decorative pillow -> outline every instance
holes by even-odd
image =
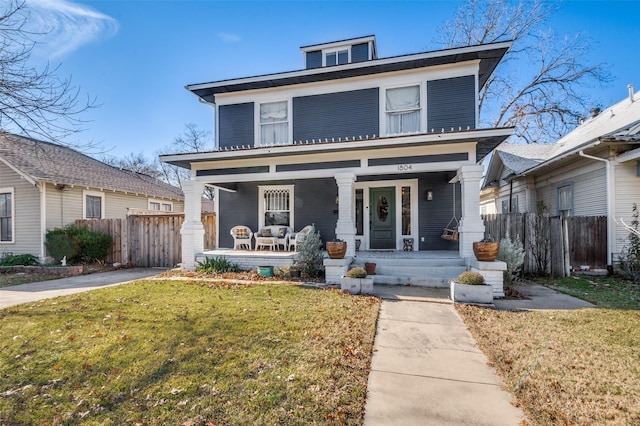
[[[261,231],[261,236],[264,237],[271,237],[271,229],[269,228],[263,228]]]
[[[245,239],[248,235],[247,229],[245,228],[239,228],[235,230],[236,236],[237,237],[241,237],[239,238],[245,237]]]
[[[287,228],[283,227],[279,228],[279,238],[284,238],[286,236],[287,232]]]

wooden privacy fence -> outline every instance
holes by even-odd
[[[565,276],[571,267],[588,266],[593,269],[603,269],[607,267],[607,216],[589,216],[567,217],[551,216],[547,214],[525,213],[517,214],[504,214],[484,215],[485,233],[491,236],[495,241],[499,241],[506,236],[508,232],[512,240],[518,238],[523,244],[525,255],[523,269],[525,273],[538,274],[551,274],[555,276]]]
[[[168,213],[160,215],[130,215],[125,219],[108,219],[76,220],[76,226],[85,226],[92,230],[99,231],[109,234],[113,239],[107,259],[107,263],[130,263],[138,267],[173,267],[181,262],[181,236],[180,232],[184,219],[184,213]],[[209,213],[200,216],[205,229],[204,242],[204,249],[215,249],[216,233],[215,235],[216,221],[215,214]]]

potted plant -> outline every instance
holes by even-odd
[[[499,253],[500,243],[493,241],[490,235],[478,242],[473,242],[473,248],[474,254],[478,261],[495,261]]]
[[[366,262],[365,265],[365,269],[367,274],[370,275],[375,275],[375,271],[377,264],[375,263]]]
[[[327,242],[326,245],[327,253],[331,259],[340,259],[344,258],[346,253],[347,245],[346,241],[343,241],[338,239],[336,240]]]
[[[454,302],[465,303],[491,304],[493,301],[493,288],[491,285],[485,284],[484,276],[478,272],[472,271],[466,271],[462,273],[454,280],[449,281],[451,298]]]
[[[353,267],[347,271],[346,275],[341,278],[341,289],[343,292],[347,291],[351,294],[357,294],[361,293],[366,294],[373,294],[373,278],[367,278],[367,272],[361,267]]]

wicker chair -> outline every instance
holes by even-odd
[[[252,239],[253,233],[249,227],[240,225],[231,228],[230,233],[234,240],[234,249],[241,249],[245,248],[251,251]]]

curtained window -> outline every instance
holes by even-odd
[[[420,86],[410,86],[401,88],[387,89],[386,93],[387,134],[398,134],[415,133],[420,131]]]
[[[261,145],[268,145],[288,142],[288,101],[282,101],[280,102],[264,103],[260,105],[260,129],[261,135],[260,139]]]

